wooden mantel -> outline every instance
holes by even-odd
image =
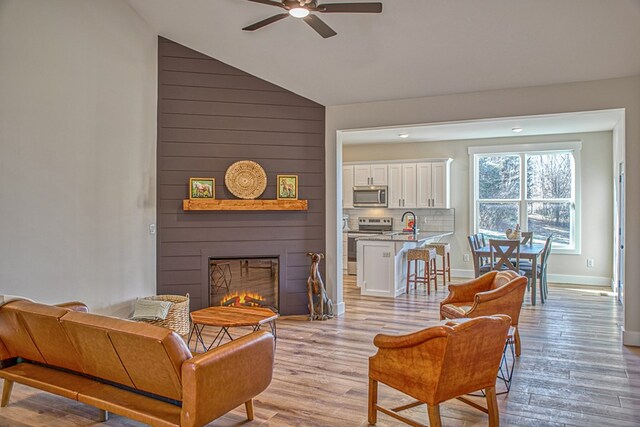
[[[308,200],[276,200],[270,199],[248,200],[239,199],[213,200],[197,200],[183,199],[183,210],[186,211],[304,211],[308,210]]]

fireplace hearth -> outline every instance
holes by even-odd
[[[210,293],[209,306],[244,306],[269,308],[278,313],[279,291],[279,257],[256,257],[254,258],[209,258],[209,287]]]

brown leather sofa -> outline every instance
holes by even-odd
[[[193,356],[180,336],[171,330],[151,325],[87,313],[84,305],[76,303],[60,306],[53,306],[24,301],[14,301],[0,307],[0,376],[4,381],[1,407],[7,406],[14,381],[99,408],[102,414],[115,413],[154,426],[202,426],[244,403],[249,421],[253,418],[252,399],[267,388],[271,381],[274,361],[274,338],[269,332],[258,331],[205,353]]]
[[[488,316],[500,314],[507,314],[511,319],[511,324],[515,329],[515,340],[516,354],[519,358],[521,351],[521,341],[518,326],[520,313],[528,280],[513,271],[491,271],[477,278],[464,283],[449,286],[449,295],[440,302],[440,319],[474,318],[481,316]]]

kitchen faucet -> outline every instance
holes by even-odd
[[[412,230],[413,234],[416,234],[417,229],[416,228],[416,223],[417,221],[415,213],[412,211],[405,211],[402,216],[401,221],[402,222],[404,223],[405,217],[407,214],[411,214],[413,217],[413,221]]]

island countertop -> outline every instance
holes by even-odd
[[[453,232],[448,232],[439,231],[435,232],[420,232],[416,234],[403,232],[392,232],[383,234],[357,237],[356,240],[382,241],[395,242],[414,242],[418,243],[430,240],[436,240],[446,236],[453,235]]]

